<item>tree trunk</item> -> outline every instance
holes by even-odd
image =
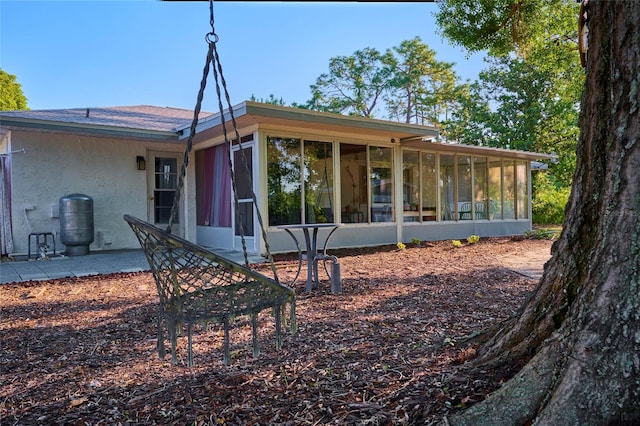
[[[587,7],[589,32],[586,85],[583,96],[580,123],[581,134],[577,149],[578,160],[563,231],[554,249],[538,288],[516,318],[499,330],[480,347],[474,365],[501,365],[524,359],[528,361],[518,374],[482,402],[447,420],[452,425],[518,425],[525,424],[572,425],[640,424],[640,141],[640,56],[640,2],[636,0],[615,1],[590,0]]]

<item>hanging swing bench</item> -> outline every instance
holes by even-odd
[[[223,351],[225,364],[229,365],[231,361],[229,346],[229,326],[236,316],[250,315],[253,332],[252,339],[254,356],[258,356],[259,352],[257,335],[258,315],[262,310],[271,309],[275,318],[275,346],[278,351],[282,345],[281,333],[282,323],[287,323],[286,306],[290,306],[290,331],[296,333],[295,304],[295,291],[279,282],[273,260],[267,243],[266,248],[274,279],[250,269],[242,225],[240,231],[245,261],[244,265],[229,260],[211,251],[172,234],[171,229],[177,215],[179,202],[199,115],[210,64],[212,63],[218,97],[219,110],[226,143],[236,210],[238,206],[238,199],[233,168],[231,162],[231,145],[227,135],[219,81],[220,77],[232,122],[236,140],[241,141],[230,102],[216,47],[217,37],[214,32],[213,4],[210,0],[210,7],[212,32],[206,35],[209,49],[182,165],[168,226],[164,230],[130,215],[125,215],[124,219],[130,226],[138,239],[148,261],[156,283],[159,299],[157,348],[160,359],[165,357],[164,334],[165,325],[171,345],[172,363],[177,363],[176,347],[178,335],[186,323],[187,330],[188,365],[193,366],[192,341],[192,328],[194,324],[211,322],[222,324],[224,331]],[[257,216],[266,243],[266,234],[260,213],[257,209]],[[257,206],[256,197],[253,193],[254,205]]]
[[[257,335],[257,314],[272,307],[275,319],[276,350],[281,348],[281,324],[286,322],[286,305],[290,305],[290,325],[292,333],[296,331],[295,314],[295,293],[292,289],[243,265],[228,260],[211,251],[169,233],[132,216],[125,214],[124,219],[128,222],[139,240],[153,273],[160,301],[158,316],[158,330],[157,347],[159,356],[163,359],[165,354],[163,322],[166,326],[171,347],[172,362],[177,363],[176,348],[177,336],[184,323],[187,327],[188,365],[193,366],[192,343],[192,325],[200,323],[206,324],[211,322],[223,325],[224,331],[223,351],[225,364],[229,365],[231,361],[229,346],[229,327],[234,318],[243,315],[250,315],[253,331],[253,356],[259,355]]]

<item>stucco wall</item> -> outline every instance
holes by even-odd
[[[29,228],[34,232],[53,232],[56,236],[57,251],[63,251],[64,247],[60,241],[60,221],[58,215],[59,199],[64,196],[75,193],[87,195],[93,199],[95,237],[90,251],[139,248],[137,240],[122,217],[126,213],[147,219],[147,171],[139,171],[136,167],[136,156],[147,156],[147,150],[181,151],[181,147],[175,144],[102,138],[83,136],[19,131],[13,130],[11,134],[11,150],[25,149],[25,153],[14,155],[12,159],[12,215],[14,246],[14,254],[27,253]]]

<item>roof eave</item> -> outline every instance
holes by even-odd
[[[8,117],[0,115],[0,125],[7,128],[28,129],[52,131],[67,133],[79,133],[104,136],[124,138],[147,139],[159,141],[178,141],[178,136],[177,132],[139,129],[132,128],[102,125],[91,125],[75,123],[23,118]]]
[[[298,108],[286,107],[249,101],[233,106],[233,114],[236,119],[243,116],[260,117],[293,122],[312,123],[321,126],[335,126],[379,132],[396,133],[400,135],[411,135],[415,137],[429,137],[436,138],[439,134],[438,130],[433,127],[411,124],[400,123],[357,116],[349,116],[315,111]],[[223,120],[228,125],[232,119],[229,110],[225,110],[224,117],[217,113],[199,122],[195,133],[200,133],[204,131],[221,125]],[[190,135],[190,125],[177,129],[183,139]]]
[[[409,133],[426,136],[437,136],[439,133],[437,129],[433,127],[395,122],[357,116],[350,116],[309,110],[298,108],[281,107],[274,105],[251,102],[245,102],[246,106],[247,114],[254,115],[299,121],[312,122],[325,125],[339,125],[377,131],[385,131],[395,133]]]

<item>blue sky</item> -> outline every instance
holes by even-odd
[[[154,0],[60,1],[0,0],[0,69],[17,76],[31,109],[81,108],[145,104],[193,109],[203,69],[207,47],[203,37],[210,31],[208,1],[162,2]],[[273,94],[288,103],[302,103],[311,97],[309,87],[328,68],[329,58],[351,54],[368,46],[383,51],[418,36],[437,53],[437,59],[456,63],[455,69],[462,80],[476,78],[479,70],[485,66],[481,55],[468,56],[461,48],[451,46],[438,36],[433,15],[437,7],[434,3],[280,2],[214,2],[215,28],[220,39],[218,48],[233,105],[252,97],[266,98]],[[217,111],[216,91],[210,83],[205,96],[204,110]]]

